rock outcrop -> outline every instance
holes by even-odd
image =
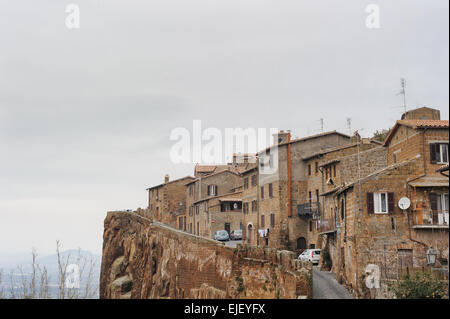
[[[155,222],[145,217],[145,211],[139,210],[135,212],[109,212],[105,220],[103,251],[100,284],[100,298],[303,298],[312,296],[312,265],[308,262],[299,262],[292,253],[287,251],[278,251],[273,249],[253,248],[240,245],[236,248],[227,247],[218,242],[186,233]]]

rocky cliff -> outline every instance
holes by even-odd
[[[227,247],[218,242],[186,233],[155,222],[147,218],[144,209],[136,212],[109,212],[104,223],[104,237],[100,284],[100,298],[308,298],[312,296],[312,264],[298,261],[291,252],[241,246],[234,248]]]

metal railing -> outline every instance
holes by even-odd
[[[424,212],[420,211],[420,212],[416,211],[413,215],[413,225],[434,226],[448,226],[449,224],[449,211],[447,210],[442,210],[444,211],[440,211]]]
[[[336,222],[334,218],[329,218],[331,219],[322,219],[318,221],[318,228],[319,232],[324,232],[336,230]]]
[[[299,217],[318,217],[319,214],[320,204],[319,202],[310,202],[306,203],[297,205],[297,213]]]

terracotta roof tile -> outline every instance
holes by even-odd
[[[399,124],[400,124],[416,128],[448,128],[449,126],[449,121],[447,120],[416,120],[412,119],[414,120],[398,120]]]

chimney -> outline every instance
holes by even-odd
[[[273,134],[273,144],[275,145],[283,143],[288,142],[290,141],[291,135],[290,130],[287,131],[281,130],[280,129],[279,133]]]
[[[164,183],[168,183],[169,181],[169,176],[170,175],[166,174],[164,179]]]

